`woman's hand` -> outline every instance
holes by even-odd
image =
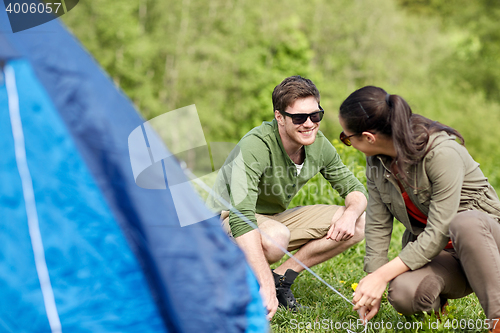
[[[357,310],[359,317],[363,322],[364,325],[377,314],[380,308],[381,302],[379,301],[373,306],[364,306]]]
[[[355,305],[353,309],[358,311],[361,320],[369,320],[374,317],[379,310],[382,296],[388,283],[397,276],[409,270],[409,267],[404,264],[398,256],[392,260],[364,278],[360,281],[355,291],[353,302]]]
[[[367,307],[370,311],[377,303],[380,307],[380,302],[388,282],[381,275],[378,270],[373,273],[368,275],[360,281],[357,287],[353,298],[353,302],[355,305],[353,309],[355,310],[359,310],[363,307]],[[378,312],[378,307],[376,311]]]

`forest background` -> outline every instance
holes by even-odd
[[[187,105],[196,104],[207,142],[236,142],[250,129],[273,118],[271,95],[273,88],[287,76],[300,75],[312,79],[319,88],[325,116],[320,129],[335,145],[350,168],[363,181],[364,157],[353,149],[342,147],[336,139],[341,130],[337,120],[339,104],[354,90],[366,85],[381,86],[390,93],[403,96],[415,112],[455,128],[465,137],[467,147],[495,188],[500,191],[500,144],[500,3],[496,0],[314,0],[310,1],[216,0],[207,1],[191,0],[123,0],[119,2],[95,0],[80,2],[71,12],[61,18],[121,89],[128,95],[144,118],[148,119]],[[313,311],[307,314],[278,313],[271,324],[275,332],[297,331],[289,327],[292,319],[317,321],[323,317],[346,320],[355,318],[350,308],[329,291],[312,278],[303,274],[296,284],[296,293]],[[346,293],[352,292],[350,285],[362,278],[362,259],[365,246],[361,244],[342,256],[316,268],[317,272]],[[482,320],[484,316],[474,296],[452,303],[451,318]],[[306,186],[292,205],[322,202],[328,196],[330,202],[340,203],[339,198],[328,188],[324,192],[310,194]],[[419,318],[401,318],[385,301],[379,319],[406,322],[419,322]],[[393,257],[400,248],[399,239],[390,246]],[[316,178],[311,185],[326,186]],[[440,330],[447,331],[441,324]]]

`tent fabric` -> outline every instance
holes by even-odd
[[[101,194],[51,103],[25,60],[16,60],[8,63],[15,71],[19,97],[19,107],[23,123],[27,159],[31,176],[46,257],[63,327],[72,332],[99,332],[108,326],[119,332],[128,327],[135,327],[141,332],[162,332],[163,324],[153,303],[143,274],[115,221]],[[44,318],[45,311],[34,262],[27,223],[23,223],[27,219],[20,178],[15,156],[12,134],[1,137],[4,164],[1,169],[2,183],[11,185],[2,190],[1,202],[3,223],[2,236],[2,263],[11,270],[0,270],[2,276],[0,290],[10,292],[9,302],[1,302],[2,319],[14,328],[13,332],[49,331],[48,323]],[[8,110],[2,110],[1,133],[6,134],[12,133]],[[36,330],[27,329],[22,326],[30,322],[34,319]],[[138,308],[143,311],[144,319],[133,314]],[[112,324],[117,313],[122,315],[119,322]],[[4,84],[1,99],[3,106],[6,96]]]
[[[0,61],[6,61],[6,60],[20,57],[20,55],[7,41],[5,36],[1,33],[0,34]]]
[[[135,184],[131,168],[127,143],[129,134],[144,122],[131,104],[74,38],[55,20],[38,27],[14,34],[10,30],[6,13],[0,10],[0,61],[14,71],[19,101],[19,111],[25,142],[26,160],[31,178],[44,255],[62,331],[71,332],[267,332],[268,327],[256,280],[242,253],[223,232],[216,217],[190,226],[180,227],[170,190],[144,190]],[[9,114],[9,98],[3,74],[0,83],[0,181],[2,185],[0,192],[0,290],[4,299],[12,300],[0,304],[0,332],[51,332],[35,265],[22,182],[15,154],[15,142]],[[207,210],[192,189],[182,195],[190,200],[188,206],[193,214]],[[180,167],[172,158],[163,162],[165,175],[184,178]]]

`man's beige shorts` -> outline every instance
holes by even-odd
[[[332,220],[335,214],[342,206],[330,205],[313,205],[309,206],[301,206],[295,207],[274,215],[266,215],[256,214],[257,226],[270,219],[284,224],[290,230],[291,236],[287,251],[290,251],[299,248],[310,240],[322,238],[326,235],[332,223]],[[222,226],[227,233],[231,236],[228,220],[229,212],[224,210],[221,214]]]

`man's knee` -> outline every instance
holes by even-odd
[[[403,274],[390,281],[388,296],[389,301],[396,311],[405,315],[412,315],[424,311],[426,312],[440,309],[440,294],[443,289],[444,283],[443,279],[441,277],[434,275],[427,275],[415,285],[416,281]]]
[[[264,253],[269,263],[273,263],[279,261],[283,257],[284,253],[282,249],[287,249],[290,239],[290,231],[287,227],[280,223],[275,221],[268,223],[267,224],[267,220],[263,225],[259,225],[259,229],[261,230],[262,234],[262,241]]]
[[[363,213],[358,219],[356,222],[355,233],[353,237],[353,242],[354,240],[356,244],[357,243],[363,240],[365,236],[365,223],[366,213]]]
[[[355,225],[355,229],[353,237],[346,242],[350,243],[352,245],[356,244],[360,242],[364,239],[365,225],[365,217],[366,213],[363,213],[357,220]]]

